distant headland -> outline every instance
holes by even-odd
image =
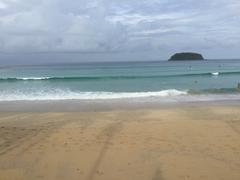
[[[203,56],[201,54],[192,52],[184,52],[180,53],[177,53],[172,56],[171,57],[169,60],[170,61],[177,61],[192,60],[204,60]]]

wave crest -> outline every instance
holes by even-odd
[[[152,79],[157,78],[176,77],[184,77],[205,76],[209,76],[228,75],[240,74],[240,71],[236,71],[232,72],[231,71],[229,72],[213,72],[193,73],[180,74],[166,75],[152,75],[140,76],[128,75],[104,76],[77,76],[73,77],[69,76],[63,77],[20,77],[0,78],[0,81],[10,81],[8,82],[15,81],[62,81],[73,80],[80,81],[99,80],[107,80],[130,79]]]
[[[42,91],[27,93],[19,92],[5,93],[1,93],[0,96],[0,101],[6,101],[33,100],[94,100],[115,99],[120,99],[137,98],[158,97],[166,97],[175,96],[186,95],[188,91],[181,91],[174,89],[168,89],[170,90],[165,90],[154,92],[75,92],[67,90],[68,91],[58,90],[51,91],[45,92],[47,91]]]

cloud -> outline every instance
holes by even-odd
[[[99,6],[95,3],[86,3],[83,7],[84,1],[68,1],[68,4],[64,1],[44,0],[40,1],[26,0],[11,2],[5,5],[9,8],[5,8],[4,12],[0,18],[0,33],[1,49],[4,51],[84,51],[103,51],[114,50],[123,39],[125,34],[121,24],[112,24],[105,19],[107,12],[104,6]]]
[[[160,51],[165,54],[171,51],[182,50],[202,50],[206,52],[211,51],[208,49],[225,48],[240,48],[240,0],[204,0],[200,1],[192,0],[150,0],[146,1],[140,0],[88,0],[90,1],[81,0],[0,0],[0,52],[5,53],[17,53],[22,52],[26,53],[39,52],[70,52],[89,53],[140,52],[145,51],[151,53],[154,51]]]

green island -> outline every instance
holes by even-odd
[[[170,57],[169,61],[178,61],[193,60],[204,60],[203,56],[202,55],[198,53],[188,52],[184,52],[182,53],[177,53]]]

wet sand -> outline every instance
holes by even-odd
[[[117,110],[93,112],[0,112],[0,180],[31,180],[35,179],[50,180],[168,180],[240,180],[240,105],[218,105],[183,106],[164,107],[148,109]]]

